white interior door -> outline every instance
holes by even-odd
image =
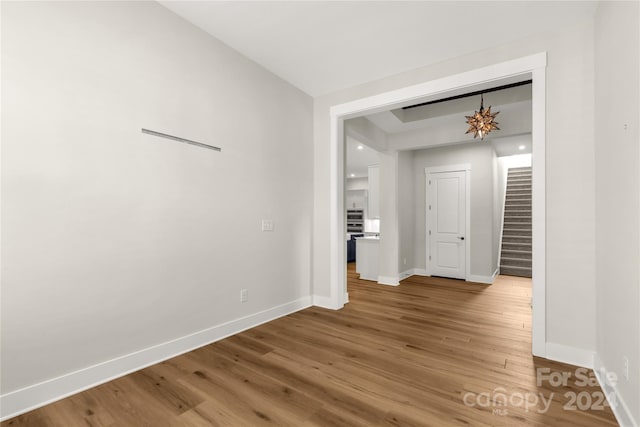
[[[466,246],[467,242],[466,229],[466,171],[456,171],[452,172],[427,173],[427,237],[428,245],[427,264],[429,274],[451,278],[466,279]]]

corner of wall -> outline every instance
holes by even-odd
[[[634,418],[627,404],[618,391],[617,385],[618,377],[604,366],[597,352],[594,356],[594,364],[593,369],[597,380],[618,423],[623,427],[638,427],[638,423]]]
[[[594,353],[593,351],[555,343],[547,342],[546,345],[546,358],[556,361],[586,368],[593,368],[594,358]]]

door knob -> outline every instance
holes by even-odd
[[[459,238],[457,239],[464,240],[466,239],[462,236],[461,237],[457,237]]]

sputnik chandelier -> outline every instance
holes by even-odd
[[[501,129],[497,126],[499,123],[495,121],[495,118],[500,112],[491,113],[491,105],[485,110],[483,106],[483,96],[481,93],[481,101],[480,110],[475,112],[472,116],[465,116],[469,125],[468,130],[464,133],[474,133],[474,139],[479,136],[483,140],[485,136],[493,130],[499,130]]]

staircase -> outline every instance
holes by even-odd
[[[531,167],[521,167],[519,168],[509,168],[508,172],[504,214],[504,219],[500,265],[500,274],[524,277],[531,277],[532,268],[532,231],[531,194]]]

